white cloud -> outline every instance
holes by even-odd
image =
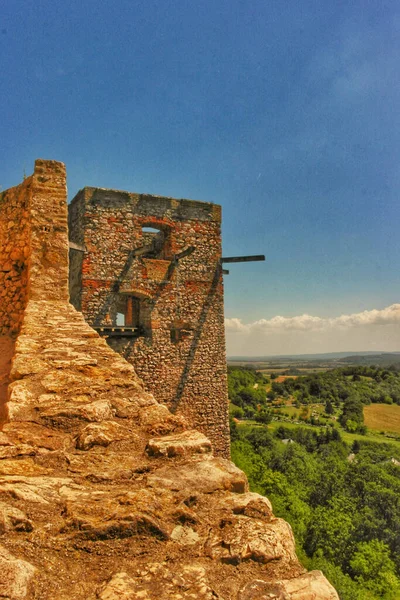
[[[270,319],[261,319],[252,323],[244,324],[241,319],[235,318],[229,318],[225,319],[225,323],[226,331],[230,333],[243,333],[247,334],[264,332],[269,335],[271,332],[286,331],[320,331],[341,328],[339,329],[364,326],[400,324],[400,304],[394,304],[381,310],[374,309],[357,313],[330,318],[323,318],[306,314],[293,317],[276,316]]]

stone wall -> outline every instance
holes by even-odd
[[[67,245],[66,175],[64,165],[55,161],[36,160],[34,173],[21,184],[4,192],[0,196],[0,335],[15,335],[19,331],[28,297],[68,300],[68,263],[66,259]]]
[[[223,288],[221,266],[221,209],[214,204],[85,187],[72,201],[69,210],[70,240],[85,247],[85,254],[72,251],[70,278],[71,301],[92,326],[117,325],[117,313],[127,313],[127,303],[132,297],[136,307],[136,319],[141,331],[138,337],[110,337],[107,342],[131,363],[149,391],[174,412],[185,415],[191,424],[210,437],[218,454],[229,456],[228,404],[223,309]],[[175,257],[191,247],[194,251],[176,261]],[[148,252],[141,252],[142,246],[152,246]]]
[[[69,240],[75,244],[82,247],[84,246],[85,203],[85,191],[81,190],[75,197],[73,202],[69,205],[68,216]],[[71,248],[69,251],[69,281],[70,301],[77,310],[81,311],[82,293],[82,266],[84,254],[81,252]]]
[[[32,180],[32,176],[21,184],[0,194],[0,335],[16,335],[20,329],[26,303],[28,274],[28,262],[30,254],[30,224],[29,215]]]
[[[45,299],[51,301],[59,300],[68,301],[69,297],[68,284],[68,224],[66,174],[65,165],[56,161],[36,160],[31,189],[30,223],[31,235],[30,239],[31,247],[31,253],[29,265],[29,298],[36,300]]]

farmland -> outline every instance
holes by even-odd
[[[389,367],[350,366],[333,369],[320,373],[309,373],[305,375],[293,375],[274,373],[269,376],[248,366],[244,367],[229,366],[231,415],[239,421],[254,421],[265,424],[269,423],[298,426],[307,424],[316,427],[332,427],[340,430],[344,437],[357,435],[378,438],[388,441],[400,440],[400,372],[398,367],[394,365]]]
[[[392,432],[400,434],[400,406],[396,405],[376,404],[372,404],[364,407],[364,421],[366,426],[371,430]]]

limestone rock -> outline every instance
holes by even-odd
[[[174,528],[171,534],[171,539],[177,542],[182,545],[187,546],[191,546],[196,544],[200,541],[200,537],[197,532],[196,532],[190,527],[186,527],[179,525]]]
[[[32,523],[26,516],[24,512],[14,507],[3,502],[0,502],[0,534],[13,530],[18,531],[25,531],[27,532],[32,531],[33,527]]]
[[[188,489],[202,493],[209,494],[218,490],[225,490],[237,493],[245,493],[248,489],[248,484],[247,479],[244,473],[229,461],[221,458],[211,458],[211,459],[171,466],[162,467],[153,474],[148,477],[148,484],[155,488],[160,487],[178,491]]]
[[[26,458],[28,459],[5,460],[0,462],[0,475],[9,475],[38,476],[43,475],[47,473],[47,469],[39,465],[32,460],[32,458]]]
[[[7,600],[24,600],[27,596],[29,584],[36,570],[34,566],[24,560],[18,559],[8,552],[4,547],[0,546],[0,598]]]
[[[7,408],[9,420],[23,420],[25,410],[28,409],[35,399],[35,396],[27,381],[23,380],[12,382],[8,387],[9,399],[7,404]]]
[[[6,423],[2,431],[7,433],[8,439],[15,444],[24,444],[32,446],[37,449],[56,450],[65,449],[70,445],[72,440],[71,436],[62,431],[58,431],[32,422],[18,422],[18,424],[14,423]]]
[[[151,456],[159,457],[163,456],[168,457],[181,456],[195,454],[204,454],[211,453],[212,450],[210,441],[201,433],[194,430],[190,430],[177,434],[154,439],[150,439],[147,445],[147,453]]]
[[[168,540],[169,536],[167,532],[157,520],[145,514],[133,512],[127,515],[125,519],[106,520],[95,521],[95,520],[83,522],[79,521],[72,524],[78,530],[77,537],[81,539],[91,540],[93,541],[123,539],[133,537],[142,536],[153,537],[159,540],[164,541]]]
[[[137,468],[137,458],[129,453],[118,453],[110,452],[104,456],[100,453],[96,453],[80,454],[66,453],[64,457],[68,466],[68,472],[71,474],[78,474],[85,477],[89,481],[96,483],[110,483],[120,481],[127,482],[133,477]]]
[[[28,502],[36,503],[44,505],[49,505],[59,500],[59,488],[63,485],[69,484],[72,480],[67,478],[39,477],[9,476],[7,475],[0,477],[0,496],[18,499]]]
[[[140,411],[140,423],[150,435],[166,435],[176,431],[181,431],[188,428],[185,420],[182,416],[172,415],[165,405],[157,404],[156,405],[147,407]]]
[[[63,403],[62,405],[52,405],[47,408],[40,408],[40,416],[45,419],[53,423],[58,423],[67,425],[66,420],[82,419],[87,421],[98,422],[111,419],[113,415],[110,403],[106,400],[98,400],[91,403],[76,406]]]
[[[11,379],[14,380],[24,377],[24,376],[42,372],[46,369],[46,363],[37,356],[31,355],[25,356],[21,354],[16,357],[13,361],[10,376]]]
[[[148,536],[163,540],[169,539],[169,535],[164,523],[159,519],[163,506],[156,496],[145,490],[123,494],[110,491],[89,491],[83,486],[69,484],[60,488],[59,492],[61,497],[66,501],[63,513],[65,524],[63,531],[75,532],[79,538],[97,541],[101,540],[134,537],[139,536]]]
[[[240,592],[238,600],[339,600],[339,596],[335,590],[326,579],[320,571],[313,571],[290,580],[285,580],[273,582],[268,582],[257,580],[247,584]]]
[[[218,529],[212,530],[206,545],[206,549],[211,557],[230,564],[238,564],[244,561],[251,560],[264,564],[278,560],[288,565],[297,561],[293,534],[289,524],[281,519],[274,519],[270,524],[244,516],[238,515],[220,522]]]
[[[0,459],[13,458],[20,456],[34,456],[38,452],[37,448],[33,448],[32,446],[28,445],[20,444],[22,445],[4,446],[0,447]]]
[[[242,514],[250,517],[269,520],[273,516],[272,505],[268,498],[252,492],[248,492],[242,495],[232,494],[230,496],[223,499],[223,506],[231,508],[234,514]]]
[[[149,566],[144,570],[138,572],[135,577],[131,577],[125,572],[120,572],[113,576],[111,580],[102,587],[97,596],[99,600],[152,600],[156,599],[161,600],[224,600],[209,585],[206,574],[205,569],[197,565],[183,565],[176,573],[165,564],[154,564]]]
[[[99,600],[133,600],[138,597],[134,590],[135,582],[126,572],[120,572],[113,576],[111,580],[98,592],[97,596]],[[149,596],[142,595],[142,599]]]
[[[76,443],[76,447],[81,450],[87,450],[96,445],[106,447],[114,441],[124,439],[128,434],[127,430],[119,424],[112,421],[105,421],[101,423],[91,424],[85,427],[78,436]]]

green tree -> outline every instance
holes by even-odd
[[[398,599],[400,595],[400,583],[395,573],[395,566],[390,557],[390,550],[386,544],[375,539],[368,542],[361,542],[358,546],[350,562],[350,566],[355,579],[357,581],[366,588],[370,590],[380,598],[391,599]]]
[[[272,412],[268,410],[262,409],[256,414],[255,419],[256,421],[265,425],[269,424],[272,420]]]
[[[334,413],[334,408],[332,403],[330,399],[327,399],[326,403],[325,404],[325,412],[329,415],[335,414]]]
[[[312,557],[318,550],[322,552],[323,556],[336,565],[342,567],[346,565],[349,558],[351,556],[354,545],[353,539],[355,530],[355,526],[353,521],[354,503],[350,500],[343,497],[333,498],[329,506],[320,506],[315,509],[306,542],[306,551]]]

